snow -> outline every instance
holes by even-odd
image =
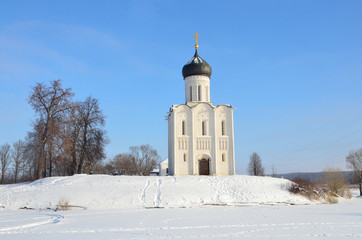
[[[356,199],[343,201],[336,205],[327,205],[267,206],[263,205],[242,207],[232,206],[208,206],[192,208],[140,209],[77,210],[52,212],[48,211],[14,210],[0,210],[0,239],[9,239],[16,240],[25,239],[30,240],[85,239],[89,240],[110,239],[251,239],[291,239],[296,240],[329,239],[362,239],[362,199]]]
[[[312,239],[362,239],[362,198],[356,197],[357,190],[353,193],[354,197],[350,200],[340,199],[340,203],[331,205],[327,204],[312,203],[298,196],[289,194],[285,189],[288,180],[265,177],[238,176],[216,177],[187,176],[183,177],[155,177],[95,176],[78,175],[71,177],[53,177],[30,183],[0,186],[0,210],[0,239],[29,240],[85,239],[89,240],[108,239],[279,239],[307,240]],[[44,210],[45,207],[54,207],[62,198],[68,200],[71,205],[80,205],[88,208],[84,210],[75,208],[69,211],[60,211]],[[38,210],[17,210],[24,206],[36,208]],[[163,207],[149,209],[145,207]],[[299,205],[286,205],[291,203]]]
[[[71,205],[81,206],[88,209],[137,208],[150,208],[154,207],[171,208],[190,207],[206,205],[229,205],[252,204],[310,204],[310,201],[300,196],[291,194],[286,190],[289,180],[266,177],[238,176],[219,176],[215,177],[205,176],[180,176],[176,177],[168,176],[149,176],[145,177],[139,176],[76,175],[71,177],[54,177],[42,179],[35,182],[0,186],[0,205],[8,209],[18,209],[24,207],[38,209],[55,208],[61,202],[67,202]]]

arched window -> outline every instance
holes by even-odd
[[[225,135],[225,122],[223,119],[221,122],[221,135]]]
[[[187,160],[187,156],[186,153],[184,153],[183,158],[184,162],[188,161]]]
[[[226,161],[225,160],[225,154],[223,152],[222,157],[222,162]]]
[[[198,101],[201,101],[201,85],[199,85],[198,88]]]
[[[190,101],[192,101],[192,86],[190,86]]]
[[[206,122],[204,121],[202,121],[202,135],[206,135]]]
[[[182,135],[185,135],[186,132],[185,129],[186,131],[185,126],[185,121],[182,121]]]

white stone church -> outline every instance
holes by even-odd
[[[212,72],[210,65],[198,55],[198,51],[197,34],[195,34],[196,40],[195,53],[192,59],[184,65],[182,72],[185,83],[185,104],[173,105],[170,109],[168,116],[168,175],[235,175],[234,142],[233,115],[233,108],[229,105],[222,105],[214,106],[210,99],[210,79]]]

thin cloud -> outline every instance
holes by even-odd
[[[34,21],[30,21],[28,22],[18,22],[3,26],[0,29],[0,35],[18,36],[19,34],[24,35],[32,35],[38,33],[40,33],[41,38],[43,38],[45,33],[48,35],[47,38],[52,37],[59,37],[74,44],[90,44],[100,46],[106,47],[112,49],[120,49],[124,48],[125,44],[108,34],[93,28],[78,25],[74,25],[61,23],[57,23]]]

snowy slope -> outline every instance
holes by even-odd
[[[280,204],[284,203],[297,204],[310,204],[310,201],[300,196],[290,194],[285,188],[289,180],[266,177],[238,176],[222,176],[216,177],[204,176],[152,177],[130,176],[86,175],[76,175],[69,177],[53,177],[27,183],[0,186],[0,205],[8,209],[18,209],[22,207],[35,208],[54,208],[62,201],[74,205],[82,206],[90,209],[135,208],[161,207],[170,208],[190,207],[213,204],[225,204],[229,205],[248,204]]]

